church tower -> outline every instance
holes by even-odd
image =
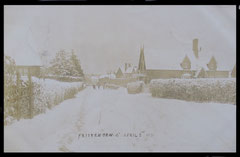
[[[145,59],[144,54],[144,46],[140,48],[140,56],[139,60],[138,71],[141,73],[145,71],[146,69]]]

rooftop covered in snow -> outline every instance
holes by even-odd
[[[144,50],[146,67],[148,69],[152,69],[173,70],[182,70],[182,68],[180,65],[186,56],[188,57],[191,62],[191,70],[198,70],[199,68],[203,68],[208,71],[207,63],[208,64],[213,56],[216,59],[217,65],[217,70],[222,71],[220,70],[225,70],[227,71],[232,70],[236,62],[234,59],[232,62],[228,62],[224,61],[224,59],[221,53],[211,51],[210,49],[206,48],[205,49],[203,44],[201,47],[200,45],[201,49],[199,52],[199,56],[200,57],[196,58],[192,49],[192,45],[190,44],[184,44],[182,45],[184,50],[177,50],[174,52],[160,51],[162,50],[153,49],[149,48],[149,50],[145,45],[145,52]]]
[[[10,58],[11,56],[15,61],[16,65],[23,66],[42,66],[42,63],[39,55],[33,51],[26,47],[24,48],[23,46],[23,49],[19,50],[18,53],[14,53],[10,54]]]

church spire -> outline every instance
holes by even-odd
[[[146,70],[145,60],[144,53],[144,44],[140,49],[140,55],[138,69],[141,73]]]

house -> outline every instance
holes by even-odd
[[[186,57],[183,59],[182,63],[180,63],[181,66],[184,71],[185,71],[184,74],[187,73],[191,74],[191,78],[203,78],[208,77],[206,72],[208,69],[208,65],[207,67],[209,60],[209,53],[208,53],[200,48],[198,48],[198,39],[193,39],[192,46],[193,44],[193,48],[192,51],[194,52],[190,52],[186,53],[186,55],[188,58],[187,60]],[[187,69],[185,67],[183,67],[183,63],[184,64],[190,64],[190,66],[188,65]],[[212,61],[211,63],[213,63]]]
[[[160,79],[179,78],[225,78],[229,77],[229,70],[225,68],[227,67],[225,66],[219,66],[216,59],[214,55],[207,51],[202,49],[203,48],[198,48],[198,39],[193,39],[192,45],[192,51],[190,51],[181,56],[180,55],[184,53],[178,53],[174,54],[177,56],[174,56],[176,60],[169,60],[170,57],[168,55],[162,56],[158,56],[155,52],[148,61],[148,67],[151,67],[147,69],[146,68],[146,63],[144,53],[144,48],[140,48],[140,56],[139,61],[138,72],[145,75],[148,81],[149,80],[162,78]],[[160,64],[164,62],[166,66],[161,69],[152,68],[150,68],[156,65],[156,64]],[[149,64],[154,65],[153,66],[149,66]],[[157,62],[155,61],[157,57]],[[233,70],[233,74],[234,76],[234,72]]]
[[[15,59],[16,63],[16,67],[20,75],[25,76],[27,76],[29,73],[31,76],[40,77],[41,73],[41,71],[42,63],[40,58],[38,54],[26,49],[24,52],[20,53],[16,53],[13,57]]]
[[[142,74],[141,79],[148,83],[149,81],[153,79],[157,79],[161,78],[162,79],[177,78],[181,78],[185,71],[189,71],[191,67],[191,63],[187,55],[181,63],[180,66],[175,66],[178,64],[173,65],[173,68],[169,68],[172,66],[166,66],[165,69],[158,69],[154,68],[154,65],[161,63],[162,63],[161,60],[162,58],[158,56],[153,56],[149,59],[150,58],[147,58],[149,62],[147,63],[146,63],[144,54],[144,50],[143,46],[140,50],[140,55],[138,69],[138,73],[141,74]],[[164,61],[168,60],[170,58],[166,55],[162,57],[167,57]],[[153,67],[150,69],[151,68],[146,68],[146,64],[149,64],[148,65],[148,67]],[[158,62],[153,62],[156,61]],[[142,77],[144,76],[145,78]],[[169,65],[171,65],[170,63]]]
[[[196,78],[228,78],[229,76],[229,71],[226,67],[226,64],[222,63],[221,64],[217,62],[217,60],[213,54],[210,53],[212,52],[206,52],[206,50],[198,49],[198,39],[194,39],[193,42],[193,49],[194,55],[188,54],[193,57],[190,59],[192,67],[191,66],[191,70],[194,74],[195,73],[193,77]]]
[[[137,72],[137,67],[132,65],[133,64],[127,63],[125,63],[124,66],[119,67],[116,73],[116,78],[131,78],[133,75],[134,74],[138,73]]]

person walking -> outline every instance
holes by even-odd
[[[98,81],[97,86],[99,90],[100,88],[100,83]]]

